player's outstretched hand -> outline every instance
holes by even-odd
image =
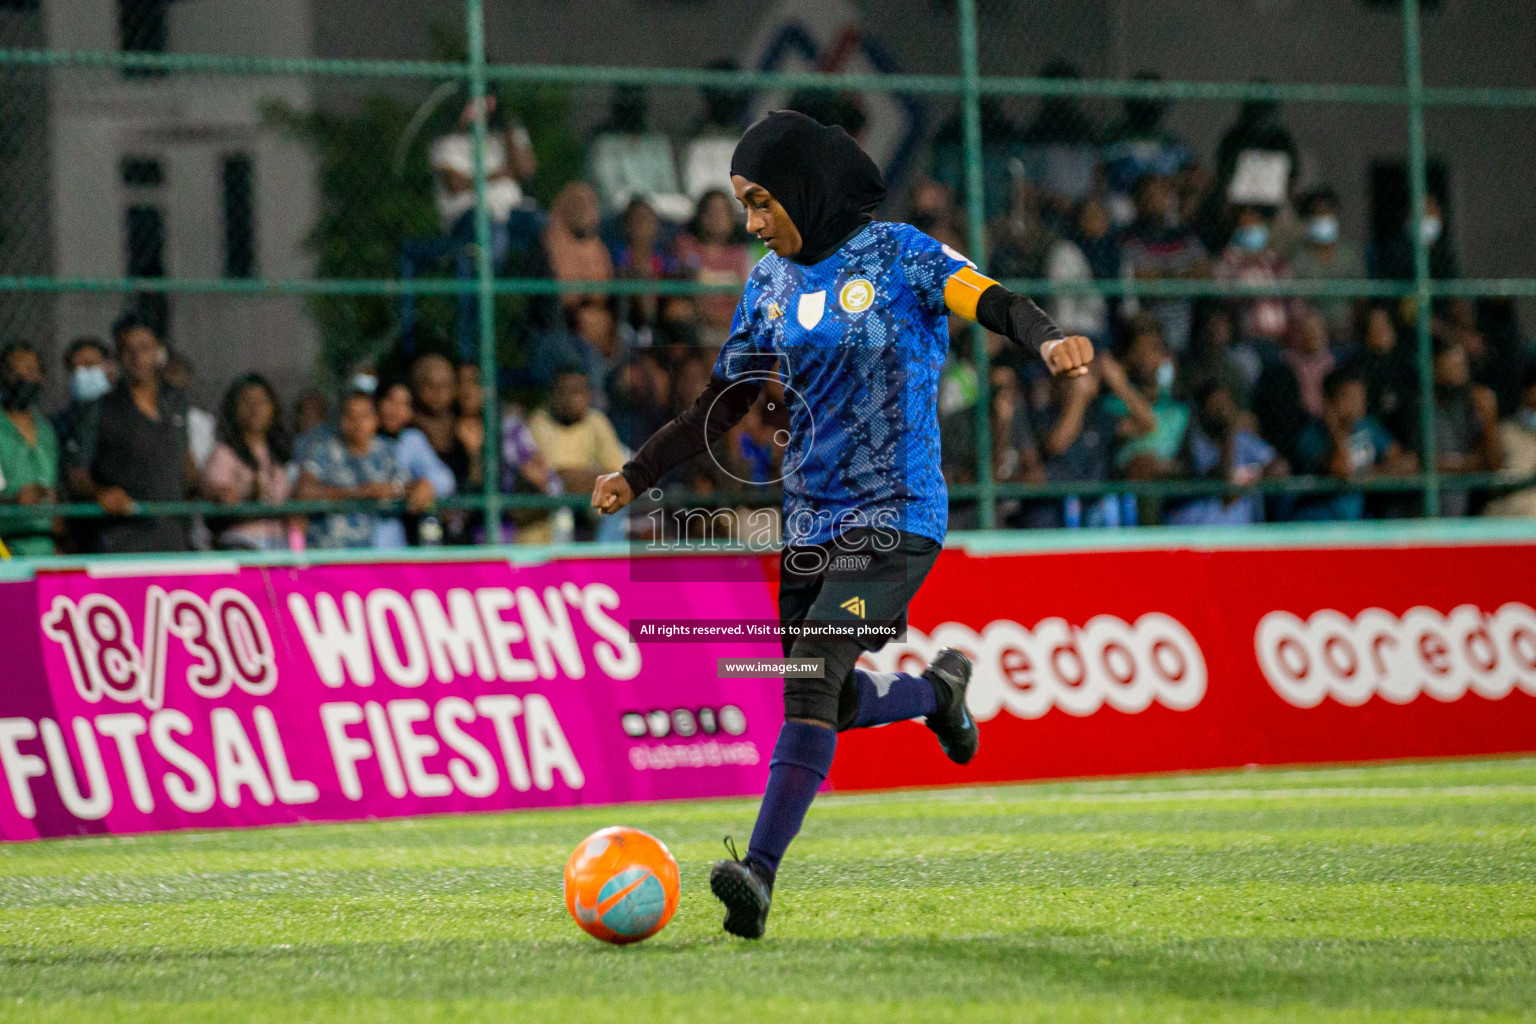
[[[603,514],[613,514],[631,503],[635,497],[632,487],[620,472],[612,472],[598,477],[595,483],[590,506]]]
[[[1072,336],[1055,343],[1047,343],[1047,347],[1043,354],[1046,363],[1054,375],[1081,376],[1088,373],[1088,365],[1094,358],[1092,343],[1085,336]]]

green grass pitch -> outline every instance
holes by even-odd
[[[1271,1022],[1536,1020],[1536,759],[1225,774],[822,798],[785,864],[767,938],[752,944],[724,936],[705,878],[727,832],[744,842],[756,804],[745,800],[25,844],[0,848],[0,1020],[36,1022],[154,1020],[183,1022],[566,1021],[986,1021]],[[682,907],[666,931],[640,946],[609,948],[580,934],[561,904],[562,863],[583,835],[614,822],[642,827],[667,841],[683,866]]]

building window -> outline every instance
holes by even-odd
[[[249,278],[256,274],[256,254],[254,228],[254,165],[251,157],[245,153],[226,156],[222,165],[222,188],[224,243],[224,277]]]
[[[131,53],[165,53],[168,47],[169,31],[169,8],[171,0],[117,0],[120,50]],[[166,73],[161,69],[124,68],[123,75],[131,78],[160,77]]]

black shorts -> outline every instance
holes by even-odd
[[[779,617],[782,625],[841,623],[890,624],[903,631],[906,626],[907,607],[937,560],[943,545],[929,538],[894,530],[855,529],[830,542],[810,548],[785,548],[780,559]],[[881,648],[888,637],[871,632],[857,639],[797,638],[786,633],[782,641],[785,657],[822,657],[827,671],[822,679],[787,679],[785,690],[786,717],[815,719],[845,728],[857,712],[857,690],[851,673],[860,653]]]

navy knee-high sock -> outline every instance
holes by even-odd
[[[858,711],[849,728],[862,728],[927,716],[937,711],[937,699],[933,685],[925,677],[902,673],[874,673],[856,669],[854,675],[859,692]]]
[[[770,764],[769,780],[749,844],[748,858],[774,874],[788,846],[799,830],[820,785],[829,772],[836,746],[836,731],[831,727],[788,720],[781,729]]]

